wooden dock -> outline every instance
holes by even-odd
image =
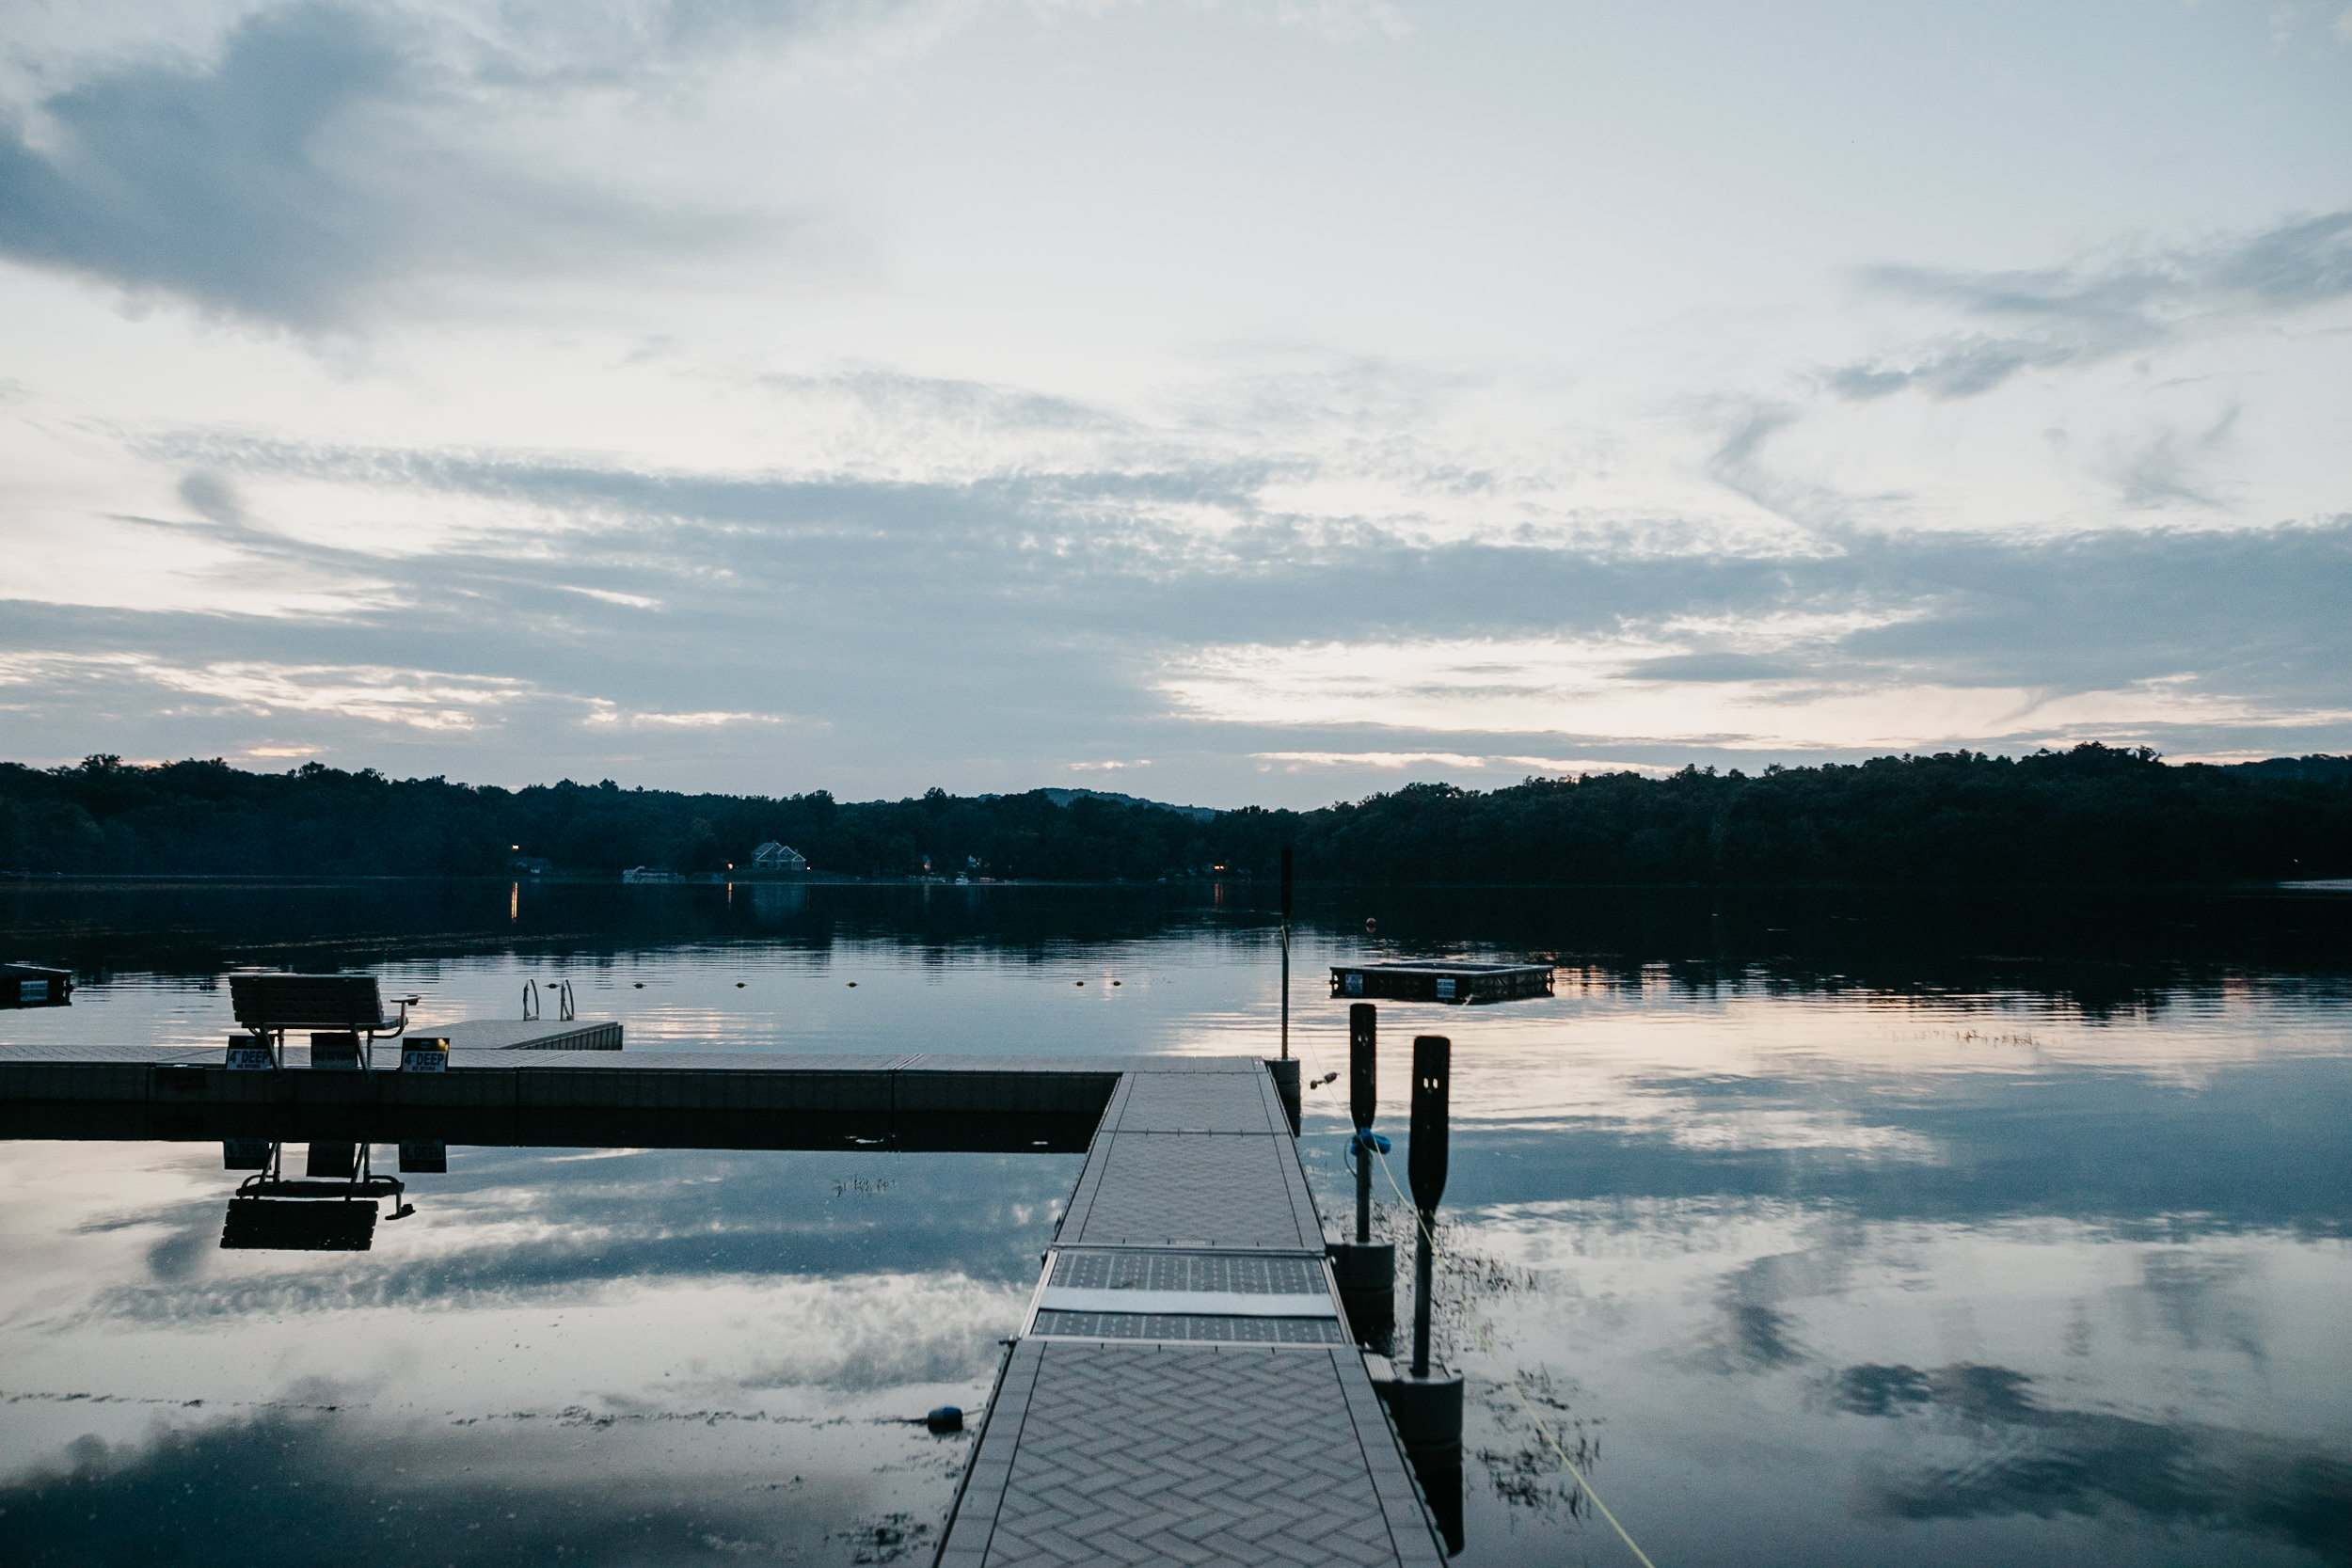
[[[1083,1129],[1087,1159],[1003,1364],[936,1557],[940,1568],[1001,1568],[1101,1560],[1130,1564],[1436,1565],[1445,1553],[1361,1354],[1347,1335],[1314,1204],[1273,1078],[1254,1058],[839,1056],[453,1049],[446,1072],[321,1071],[292,1064],[280,1071],[227,1070],[218,1051],[123,1047],[0,1047],[0,1132],[18,1137],[310,1135],[337,1127],[383,1142],[413,1133],[498,1143],[565,1142],[596,1126],[642,1144],[650,1129],[678,1147],[1077,1147],[1070,1129]]]

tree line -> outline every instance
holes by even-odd
[[[2150,750],[2089,744],[2011,759],[1967,751],[1749,772],[1692,768],[1661,778],[1628,772],[1536,779],[1486,792],[1422,784],[1305,812],[1250,807],[1206,816],[1144,802],[1049,791],[962,798],[939,789],[898,801],[838,802],[826,791],[774,797],[697,794],[565,782],[514,790],[305,764],[284,774],[244,771],[215,758],[138,767],[106,755],[51,769],[0,763],[0,870],[29,874],[288,875],[495,875],[527,862],[597,876],[642,864],[692,874],[749,866],[755,845],[773,839],[800,850],[815,873],[869,878],[969,874],[1001,879],[1097,880],[1268,876],[1289,846],[1305,879],[1405,884],[1934,882],[2201,883],[2352,876],[2352,757],[2310,756],[2238,766],[2169,765]]]

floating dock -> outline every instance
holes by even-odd
[[[24,963],[0,963],[0,1008],[68,1006],[71,1002],[73,975],[70,970]]]
[[[462,1021],[443,1025],[415,1026],[414,1035],[445,1038],[453,1050],[613,1051],[623,1050],[623,1027],[617,1021],[500,1019]]]
[[[1331,996],[1347,1000],[1391,999],[1460,1005],[1495,1002],[1554,994],[1554,971],[1551,966],[1471,962],[1434,961],[1332,966]]]
[[[315,1071],[291,1045],[284,1070],[228,1070],[216,1048],[0,1046],[0,1133],[20,1137],[326,1136],[564,1144],[586,1131],[679,1147],[1080,1148],[1088,1156],[997,1381],[936,1557],[937,1568],[1013,1568],[1105,1560],[1127,1564],[1434,1565],[1445,1550],[1362,1354],[1350,1339],[1295,1138],[1267,1065],[1250,1058],[846,1056],[453,1048],[444,1072]]]

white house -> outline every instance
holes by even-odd
[[[805,857],[793,848],[774,841],[770,841],[757,846],[754,852],[753,866],[754,870],[796,873],[806,871],[808,863]]]

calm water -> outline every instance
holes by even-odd
[[[1558,997],[1471,1010],[1383,1005],[1383,1129],[1401,1138],[1408,1037],[1441,1030],[1455,1040],[1454,1124],[1439,1340],[1470,1380],[1466,1557],[1493,1564],[1630,1561],[1530,1425],[1538,1411],[1661,1564],[2352,1562],[2352,898],[2275,895],[1581,893],[1334,895],[1307,910],[1295,944],[1293,1041],[1312,1076],[1344,1066],[1343,1015],[1320,978],[1331,959],[1435,952],[1558,957]],[[932,1436],[912,1418],[938,1402],[979,1406],[1079,1163],[1074,1155],[453,1148],[364,1254],[222,1250],[230,1172],[216,1143],[0,1142],[0,1555],[12,1561],[926,1561],[970,1439]],[[622,1018],[632,1050],[1273,1053],[1279,1029],[1271,927],[1248,889],[640,889],[384,883],[277,888],[0,888],[7,953],[83,971],[72,1008],[0,1014],[0,1039],[216,1043],[230,1028],[219,972],[235,963],[362,964],[422,997],[421,1022],[515,1015],[524,979],[572,982],[584,1015]],[[1338,1099],[1311,1093],[1303,1151],[1335,1235],[1350,1203]]]

